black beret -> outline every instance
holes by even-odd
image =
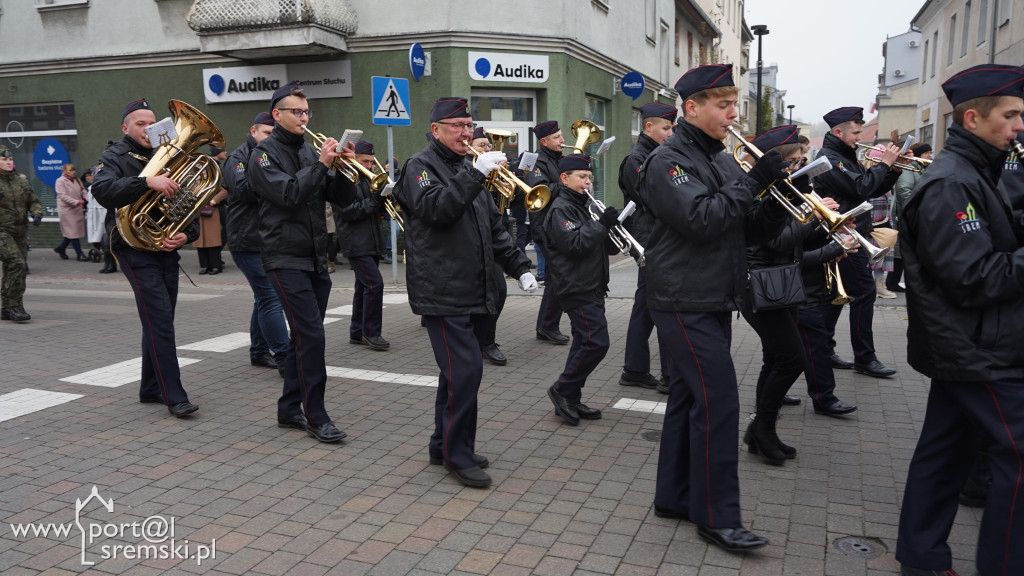
[[[374,155],[374,147],[372,143],[366,140],[361,140],[356,142],[354,150],[355,154],[370,155]]]
[[[830,129],[846,122],[851,121],[862,124],[864,123],[863,114],[863,108],[859,107],[842,107],[833,110],[825,114],[823,118],[828,125]]]
[[[272,114],[268,112],[261,112],[253,119],[252,125],[257,125],[261,124],[271,126],[275,124]]]
[[[468,106],[468,102],[465,98],[457,97],[444,97],[437,100],[432,107],[430,114],[430,122],[437,122],[441,120],[453,118],[467,118],[471,117]]]
[[[924,154],[932,151],[932,147],[927,143],[922,143],[915,145],[911,146],[911,150],[913,151],[914,155],[919,157]]]
[[[967,69],[953,76],[944,82],[941,86],[947,98],[954,107],[968,100],[986,96],[998,96],[1002,95],[1020,97],[1024,97],[1024,68],[1017,66],[994,64],[982,64]]]
[[[472,140],[484,138],[488,138],[482,127],[477,127],[473,133]]]
[[[657,102],[651,102],[640,107],[641,117],[645,119],[654,117],[658,117],[666,119],[674,123],[678,114],[678,108]]]
[[[589,155],[575,154],[571,154],[563,157],[559,162],[559,171],[562,173],[570,171],[579,170],[591,171],[591,159]]]
[[[141,98],[128,103],[124,108],[122,115],[122,123],[129,114],[137,110],[151,110],[150,106],[149,106],[147,101],[143,98]]]
[[[225,152],[225,148],[214,147],[216,146],[211,145],[210,147],[210,151],[209,155],[212,156],[216,156],[223,152]]]
[[[558,121],[550,120],[538,124],[535,126],[534,131],[535,135],[539,138],[547,137],[559,131],[560,129],[557,122]]]
[[[293,82],[287,83],[276,90],[275,90],[272,96],[269,110],[272,111],[280,100],[292,95],[292,92],[300,89],[297,82]]]
[[[799,128],[795,125],[782,125],[766,131],[752,141],[752,144],[761,150],[766,152],[776,147],[786,144],[799,143]]]
[[[712,88],[721,87],[735,86],[732,76],[732,64],[711,64],[694,68],[688,71],[679,78],[674,87],[684,102],[695,93]]]

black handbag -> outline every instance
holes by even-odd
[[[803,304],[807,301],[799,263],[795,263],[748,270],[749,283],[752,296],[752,308],[754,312],[787,307]]]

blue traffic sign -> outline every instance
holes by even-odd
[[[33,165],[37,176],[46,186],[54,187],[57,180],[62,174],[63,165],[70,162],[69,154],[61,142],[53,138],[44,138],[36,144],[33,154]]]
[[[372,119],[374,125],[399,126],[411,126],[411,115],[409,111],[409,81],[403,78],[381,77],[373,76],[372,81],[372,100],[373,104]]]

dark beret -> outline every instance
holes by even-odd
[[[472,140],[484,138],[488,138],[482,127],[477,127],[473,133]]]
[[[257,125],[261,124],[271,126],[275,124],[272,114],[268,112],[261,112],[253,119],[252,125]]]
[[[641,106],[640,109],[642,119],[657,117],[666,119],[674,123],[678,114],[678,108],[657,102],[653,102]]]
[[[147,101],[143,98],[141,98],[128,103],[124,108],[122,115],[122,124],[128,115],[137,110],[151,110],[150,106],[149,106]]]
[[[6,145],[0,145],[0,157],[7,158],[9,158],[14,157],[13,156],[9,149]]]
[[[799,143],[799,128],[795,125],[782,125],[766,131],[752,141],[752,144],[762,151],[766,152],[776,147],[786,144]]]
[[[828,125],[830,129],[849,121],[864,124],[863,107],[842,107],[833,110],[825,114],[823,118]]]
[[[712,88],[734,86],[732,75],[732,64],[711,64],[694,68],[683,74],[675,84],[675,88],[684,102],[695,93]]]
[[[374,155],[374,147],[372,143],[366,140],[361,140],[356,142],[354,150],[355,154]]]
[[[911,149],[916,156],[920,156],[924,154],[932,151],[932,147],[927,143],[919,143],[919,144],[911,146]]]
[[[539,123],[535,126],[534,131],[535,135],[539,138],[547,137],[559,131],[560,129],[557,122],[558,121],[550,120]]]
[[[951,77],[941,86],[951,105],[955,107],[964,102],[978,97],[1007,95],[1006,96],[1024,97],[1024,68],[1017,66],[994,64],[982,64],[967,69]]]
[[[210,151],[209,155],[212,156],[216,156],[223,152],[225,152],[225,148],[219,148],[211,145],[210,147]]]
[[[295,91],[300,89],[297,82],[293,82],[286,83],[286,84],[275,90],[272,96],[269,109],[271,112],[279,101],[291,95]]]
[[[589,155],[571,154],[563,157],[559,162],[559,170],[561,173],[578,170],[591,171],[591,159]]]
[[[468,106],[468,102],[465,98],[457,97],[444,97],[437,100],[432,107],[430,114],[430,122],[437,122],[441,120],[453,118],[467,118],[471,117]]]

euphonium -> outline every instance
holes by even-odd
[[[544,185],[538,185],[531,188],[521,180],[510,170],[502,165],[489,175],[485,185],[494,189],[510,200],[514,197],[517,188],[523,190],[526,196],[524,203],[528,211],[536,212],[544,208],[550,200],[550,189]],[[474,157],[478,157],[481,152],[472,147],[469,141],[463,140],[463,144],[467,146],[468,150]]]
[[[598,126],[594,123],[586,120],[578,120],[571,125],[571,132],[576,141],[573,146],[564,145],[561,147],[568,148],[573,148],[576,154],[582,154],[587,146],[596,142],[601,139],[602,133]]]
[[[187,103],[171,99],[168,103],[177,135],[172,141],[153,143],[159,145],[139,176],[150,177],[165,174],[179,184],[180,189],[173,197],[167,198],[160,192],[149,190],[134,204],[117,209],[116,224],[121,237],[133,248],[154,252],[162,251],[164,240],[178,234],[194,220],[220,189],[222,175],[219,165],[208,156],[194,152],[206,143],[223,148],[225,142],[221,132],[206,116]]]
[[[353,183],[357,183],[360,178],[360,173],[370,181],[370,188],[372,192],[379,193],[389,181],[386,173],[376,174],[355,160],[342,157],[338,157],[330,167],[336,170],[347,178]],[[312,132],[307,125],[302,128],[311,136],[315,149],[320,152],[324,143],[327,138],[324,134]],[[339,145],[338,152],[342,151]]]

